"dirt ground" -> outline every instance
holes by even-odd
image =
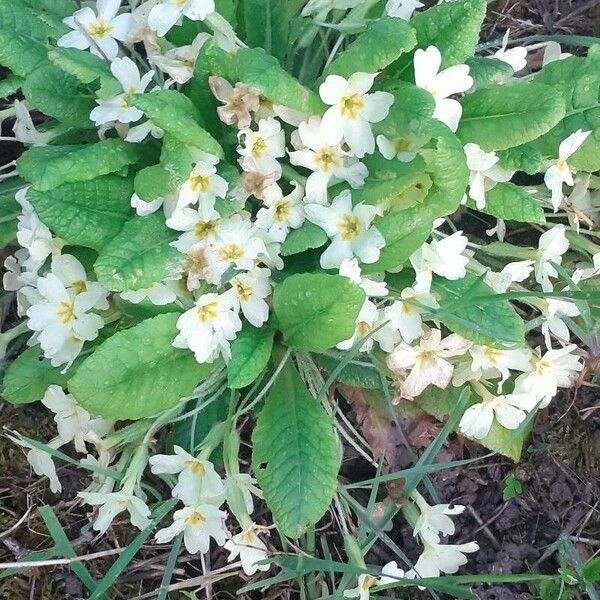
[[[520,573],[532,569],[539,572],[555,574],[560,565],[558,554],[547,552],[561,536],[570,541],[583,562],[600,552],[600,387],[589,384],[562,395],[538,417],[520,464],[516,466],[507,459],[495,457],[465,468],[440,472],[431,478],[442,499],[470,506],[458,523],[461,541],[477,540],[482,548],[468,564],[468,573]],[[74,491],[85,486],[81,473],[69,465],[63,465],[57,470],[65,491],[57,497],[50,493],[45,482],[32,475],[23,452],[4,437],[0,437],[0,562],[17,561],[33,551],[50,547],[52,542],[34,508],[42,504],[50,504],[59,518],[78,555],[118,549],[125,546],[133,534],[132,530],[116,525],[109,536],[98,540],[90,533],[86,510],[73,501]],[[491,0],[483,41],[498,39],[509,26],[512,38],[552,34],[600,35],[600,0]],[[79,579],[62,567],[32,570],[24,575],[0,581],[0,600],[73,600],[85,596]],[[111,596],[116,599],[130,599],[159,587],[169,548],[147,543],[128,567]],[[4,426],[39,439],[50,439],[55,428],[41,406],[14,407],[3,404],[0,408],[0,420]],[[527,586],[506,586],[479,587],[475,592],[480,600],[522,600],[539,597]],[[440,456],[441,460],[467,458],[483,453],[479,448],[466,445],[453,435]],[[198,558],[182,554],[175,570],[175,579],[203,575]],[[399,522],[390,536],[414,559],[417,550],[409,530]],[[369,477],[369,470],[350,454],[344,460],[344,470],[357,478]],[[112,555],[86,563],[93,577],[100,578],[116,557]],[[215,599],[235,598],[236,585],[227,579],[213,588]],[[502,496],[507,478],[511,476],[521,484],[522,492],[506,503]],[[280,588],[266,595],[259,593],[251,598],[298,598],[296,591]],[[394,558],[379,550],[367,556],[367,561],[378,564]],[[1,162],[14,158],[17,149],[3,145]],[[225,558],[220,549],[211,558],[212,568],[224,565]],[[340,543],[332,532],[332,546]],[[543,600],[555,600],[556,596],[549,596]],[[416,593],[414,597],[429,597]]]

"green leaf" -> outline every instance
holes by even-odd
[[[379,260],[375,263],[367,265],[362,265],[363,272],[367,273],[388,270],[393,270],[403,265],[410,255],[424,243],[431,233],[433,221],[420,205],[403,210],[398,210],[391,212],[377,221],[376,226],[385,239],[386,244],[381,251]]]
[[[101,87],[98,93],[98,97],[105,99],[115,96],[120,93],[121,87],[119,83],[112,74],[108,63],[99,57],[90,52],[73,48],[55,48],[48,53],[49,60],[55,65],[64,71],[68,73],[84,84],[91,84],[99,80]]]
[[[543,167],[543,158],[540,152],[534,148],[532,144],[527,144],[518,146],[498,152],[499,162],[499,167],[509,170],[522,171],[530,175],[536,174],[542,171]]]
[[[16,239],[17,227],[17,218],[22,212],[21,206],[17,203],[14,197],[14,192],[0,194],[0,248],[3,248]]]
[[[11,0],[0,0],[0,64],[6,67],[19,77],[25,77],[41,66],[47,63],[47,39],[50,33],[48,28],[31,9],[22,3]]]
[[[415,46],[417,42],[415,33],[406,21],[397,18],[385,17],[370,22],[365,31],[358,36],[343,52],[336,57],[323,73],[323,78],[332,73],[347,78],[357,72],[375,73],[381,71]]]
[[[500,348],[520,346],[524,343],[525,337],[524,322],[507,300],[485,301],[478,302],[476,297],[485,297],[493,296],[497,294],[479,278],[467,272],[466,278],[452,281],[435,276],[433,281],[432,288],[439,296],[440,310],[435,313],[435,319],[441,321],[448,329],[477,344]]]
[[[94,266],[98,281],[109,290],[121,292],[146,288],[153,283],[162,281],[178,273],[181,254],[169,244],[176,239],[177,233],[167,228],[164,222],[162,212],[143,217],[137,217],[125,223],[119,234],[103,248]]]
[[[365,389],[380,390],[382,386],[382,376],[379,370],[370,362],[361,362],[369,358],[360,354],[356,360],[352,360],[346,365],[342,369],[337,375],[336,380],[346,385]],[[339,358],[326,354],[319,354],[314,356],[315,361],[318,366],[329,373],[336,369],[344,357],[341,354]]]
[[[511,79],[514,73],[512,67],[507,63],[498,59],[489,57],[476,57],[466,59],[466,63],[469,67],[469,73],[474,80],[474,89],[477,90],[496,84],[502,84]]]
[[[600,557],[595,557],[597,558],[592,559],[586,563],[583,569],[583,576],[585,580],[591,583],[595,583],[600,581]]]
[[[286,238],[281,247],[281,256],[288,256],[304,252],[305,250],[319,248],[329,241],[326,233],[319,227],[311,222],[307,221],[298,229],[292,230]]]
[[[261,47],[269,54],[281,61],[285,58],[289,45],[289,36],[291,20],[297,13],[297,4],[290,0],[283,2],[279,0],[245,0],[243,5],[246,36],[246,43],[252,47]]]
[[[297,371],[288,360],[269,393],[252,435],[253,448],[252,461],[253,469],[268,506],[283,534],[296,539],[310,526],[316,524],[325,513],[334,495],[341,458],[331,420],[319,402],[308,393]]]
[[[199,124],[201,117],[191,100],[181,93],[174,90],[159,90],[144,94],[135,94],[129,97],[129,103],[143,111],[152,122],[174,138],[210,154],[223,158],[223,150],[218,142],[205,130]]]
[[[457,134],[461,141],[477,143],[486,151],[502,150],[530,142],[552,129],[564,117],[564,102],[559,93],[550,87],[537,83],[529,82],[510,85],[494,85],[477,91],[462,98],[463,113]]]
[[[107,174],[119,171],[123,168],[136,162],[140,154],[139,148],[120,139],[107,139],[96,143],[84,145],[56,146],[33,147],[26,151],[17,161],[17,169],[20,175],[37,189],[43,191],[49,190],[62,184],[80,181],[88,181]]]
[[[503,501],[506,502],[516,497],[522,493],[522,487],[521,482],[514,477],[514,475],[509,475],[505,482],[503,490],[502,497]]]
[[[509,220],[526,223],[545,223],[545,214],[543,209],[537,200],[525,191],[523,188],[511,183],[500,183],[490,190],[486,192],[486,206],[480,211],[500,219]]]
[[[49,385],[59,385],[64,388],[74,371],[73,367],[65,373],[61,373],[61,369],[52,366],[50,361],[40,356],[40,349],[38,345],[26,350],[15,359],[6,370],[3,381],[3,398],[13,404],[24,404],[40,401]]]
[[[130,203],[133,187],[130,180],[114,175],[106,175],[89,181],[68,183],[44,192],[33,189],[28,190],[27,199],[35,209],[41,221],[51,229],[56,235],[70,244],[85,246],[99,251],[120,232],[123,226],[132,216]]]
[[[231,345],[231,359],[228,365],[227,372],[228,387],[235,389],[241,389],[253,383],[267,365],[272,352],[274,332],[268,327],[256,328],[250,325],[246,324]]]
[[[51,15],[60,18],[72,15],[77,8],[72,0],[22,0],[39,14],[44,15]]]
[[[486,11],[486,0],[458,0],[453,2],[444,2],[417,14],[411,19],[410,24],[416,33],[418,48],[425,49],[430,46],[435,46],[440,50],[442,57],[442,68],[464,63],[466,59],[471,58],[474,53]],[[401,76],[406,78],[407,70],[412,76],[412,62],[414,53],[401,56],[385,73],[391,80]]]
[[[164,136],[160,161],[160,165],[153,165],[140,170],[135,176],[135,193],[143,200],[149,202],[160,197],[165,197],[173,193],[188,177],[192,170],[193,160],[186,145],[169,135]]]
[[[152,416],[175,405],[183,398],[191,394],[195,387],[211,373],[212,365],[201,365],[196,362],[192,353],[186,350],[173,347],[172,343],[177,333],[176,325],[179,313],[156,316],[124,331],[118,332],[98,347],[94,353],[83,362],[69,382],[69,390],[81,405],[92,414],[115,420],[144,418]]]
[[[24,79],[14,74],[10,74],[0,82],[0,98],[4,99],[9,97],[13,95],[19,91],[24,81]]]
[[[215,64],[213,69],[215,74],[243,83],[256,89],[266,98],[275,104],[284,106],[297,111],[314,114],[320,114],[324,112],[325,106],[315,92],[304,87],[281,67],[276,58],[268,55],[261,49],[240,48],[228,62]],[[211,56],[216,57],[217,53],[212,51]]]
[[[338,275],[304,273],[290,276],[275,288],[273,296],[273,307],[286,343],[297,350],[313,352],[324,352],[340,342],[350,338],[354,333],[356,319],[366,296],[360,287],[346,278]]]
[[[592,133],[583,145],[569,160],[569,164],[577,169],[590,172],[600,169],[600,58],[591,55],[585,59],[574,57],[548,64],[542,71],[535,76],[534,81],[549,86],[562,97],[566,105],[566,115],[551,131],[535,142],[535,146],[545,157],[557,159],[559,144],[577,130],[592,131]]]

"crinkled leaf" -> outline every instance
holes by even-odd
[[[190,351],[173,347],[172,343],[177,333],[176,325],[179,313],[161,315],[147,320],[129,329],[117,333],[100,345],[93,354],[83,362],[69,382],[69,390],[81,405],[92,414],[115,420],[128,419],[138,419],[152,416],[173,406],[193,391],[196,386],[210,374],[213,365],[198,364]]]
[[[366,355],[359,355],[356,360],[352,360],[341,369],[336,376],[336,380],[348,386],[369,389],[380,390],[382,385],[382,375]],[[330,374],[336,369],[344,358],[343,353],[338,357],[328,354],[319,354],[314,356],[315,361],[318,366]]]
[[[17,168],[20,175],[37,189],[44,191],[49,190],[62,184],[71,182],[92,180],[100,176],[119,171],[123,168],[134,163],[139,159],[140,151],[136,145],[127,143],[120,139],[107,139],[96,143],[83,145],[33,147],[26,151],[17,161]]]
[[[231,358],[227,368],[227,374],[228,386],[233,389],[241,389],[253,383],[267,365],[271,354],[274,332],[268,327],[256,328],[250,325],[246,324],[231,345]]]
[[[119,234],[115,237],[102,249],[94,267],[99,282],[110,290],[119,292],[142,289],[173,276],[178,273],[181,255],[169,244],[177,238],[177,233],[167,228],[164,222],[164,217],[161,212],[144,217],[137,217],[125,223]]]
[[[70,244],[84,246],[100,250],[119,233],[123,226],[132,216],[130,200],[133,189],[131,180],[113,175],[107,175],[90,181],[68,183],[48,191],[39,191],[32,189],[28,190],[27,198],[34,208],[42,222],[48,226],[53,233]]]
[[[377,221],[376,227],[384,237],[386,244],[381,251],[379,260],[375,263],[362,265],[362,269],[365,273],[396,269],[402,265],[414,251],[418,249],[427,239],[431,233],[433,220],[420,205],[406,209],[393,211]]]
[[[317,400],[309,394],[295,368],[287,362],[269,393],[252,435],[253,449],[252,459],[253,469],[268,506],[281,531],[287,536],[297,539],[306,528],[317,523],[325,513],[335,492],[341,457],[331,419]]]
[[[324,71],[323,77],[332,74],[340,75],[346,78],[357,72],[377,73],[395,61],[404,53],[412,49],[416,44],[416,37],[413,30],[406,21],[397,18],[385,17],[370,22],[365,31],[358,36],[342,53],[338,55]]]
[[[30,73],[48,62],[47,55],[47,39],[50,34],[50,30],[36,14],[33,10],[24,4],[13,0],[0,0],[0,64],[8,68],[17,76],[25,77]]]
[[[15,359],[6,370],[3,381],[3,390],[2,395],[4,399],[13,404],[23,404],[35,402],[41,400],[47,388],[51,385],[59,385],[64,388],[68,380],[74,373],[74,369],[70,368],[64,375],[61,369],[52,366],[49,360],[42,358],[39,346],[34,346],[26,350]]]
[[[484,208],[481,212],[488,214],[500,219],[516,221],[526,223],[545,223],[545,217],[544,210],[536,199],[526,192],[523,188],[511,183],[502,183],[497,185],[486,193],[486,204]]]
[[[130,96],[129,103],[143,111],[152,122],[176,139],[215,156],[223,158],[223,150],[218,142],[205,130],[199,124],[201,118],[199,112],[189,98],[176,90],[158,90],[144,94],[137,94]]]
[[[551,63],[535,76],[535,81],[549,86],[562,97],[566,105],[566,113],[561,121],[550,131],[534,144],[546,157],[557,159],[559,144],[577,130],[592,131],[592,133],[583,145],[569,160],[569,164],[578,169],[590,172],[600,169],[600,58],[594,54],[586,58],[573,57]]]
[[[19,91],[24,81],[24,79],[14,74],[10,74],[0,82],[0,98],[5,99]]]
[[[500,151],[497,154],[500,160],[498,165],[507,170],[522,171],[528,174],[533,175],[543,170],[543,158],[540,152],[534,148],[531,143]]]
[[[281,256],[288,256],[297,254],[309,249],[319,248],[327,242],[328,238],[324,230],[311,222],[307,221],[300,228],[291,231],[286,238],[281,247]]]
[[[564,116],[564,102],[559,93],[545,85],[530,82],[511,85],[496,85],[481,89],[462,98],[463,113],[457,134],[461,141],[477,143],[486,151],[501,150],[524,144],[537,138],[552,129]]]
[[[14,197],[14,192],[0,194],[0,248],[3,248],[16,239],[17,225],[17,218],[22,212],[21,207],[16,201]]]
[[[29,110],[37,110],[70,126],[80,128],[94,128],[93,122],[89,118],[90,113],[96,105],[93,99],[89,97],[89,92],[83,89],[77,79],[54,65],[47,65],[41,67],[30,74],[25,81],[22,88]]]
[[[435,312],[435,319],[441,321],[448,329],[477,344],[500,348],[523,345],[525,338],[524,322],[508,301],[503,299],[490,300],[496,293],[479,278],[469,273],[465,278],[453,281],[434,276],[432,288],[439,297],[440,310]]]
[[[286,343],[295,349],[312,352],[324,352],[338,343],[351,337],[354,332],[356,319],[366,296],[360,287],[346,278],[338,275],[304,273],[290,276],[275,288],[273,296],[273,307]]]
[[[501,84],[507,82],[514,74],[512,67],[507,63],[498,59],[489,57],[479,57],[468,58],[465,62],[469,67],[469,73],[474,80],[474,89],[477,90],[496,84]]]
[[[73,76],[83,84],[91,84],[99,80],[101,86],[97,94],[99,98],[109,98],[115,96],[121,92],[121,86],[111,73],[109,65],[106,61],[88,51],[81,50],[73,48],[55,48],[48,53],[49,60],[59,68]]]
[[[486,11],[486,0],[458,0],[453,2],[443,2],[415,15],[410,21],[410,25],[416,32],[418,48],[425,49],[430,46],[435,46],[440,50],[442,57],[442,68],[464,63],[466,59],[472,57],[479,38],[481,27]],[[400,57],[385,73],[392,78],[412,76],[412,61],[414,52]]]

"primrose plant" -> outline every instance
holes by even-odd
[[[158,545],[181,539],[191,555],[222,545],[234,569],[294,578],[307,566],[291,548],[323,558],[314,545],[315,527],[328,511],[344,537],[344,548],[330,553],[349,562],[318,576],[321,591],[366,599],[373,589],[412,585],[435,589],[438,576],[456,573],[478,547],[476,541],[449,542],[464,506],[439,502],[423,468],[403,472],[404,501],[392,493],[396,459],[367,444],[355,414],[375,411],[390,428],[399,415],[429,414],[446,423],[436,449],[452,431],[517,461],[535,412],[584,376],[585,347],[597,347],[594,316],[600,260],[596,234],[600,204],[600,117],[600,50],[592,46],[586,56],[568,56],[553,47],[540,62],[505,38],[475,54],[486,7],[485,0],[454,0],[426,9],[414,0],[293,0],[278,2],[221,0],[56,2],[0,0],[1,62],[12,73],[0,84],[3,94],[22,98],[5,104],[1,117],[13,122],[14,139],[28,147],[19,159],[0,167],[3,244],[13,248],[5,262],[4,291],[16,299],[17,325],[1,334],[5,354],[4,398],[15,405],[41,401],[56,422],[57,437],[38,441],[10,431],[38,475],[48,478],[52,492],[62,492],[55,464],[71,451],[90,475],[88,488],[78,491],[97,532],[104,534],[117,518],[153,532]],[[364,557],[373,543],[386,544],[394,534],[372,536],[407,519],[422,552],[379,567],[365,566]],[[372,464],[375,478],[363,484],[339,472],[345,454]],[[436,458],[430,450],[418,462],[426,467]],[[374,513],[377,498],[388,508]]]

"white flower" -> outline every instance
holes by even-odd
[[[300,123],[297,135],[291,138],[297,150],[288,153],[291,164],[304,167],[312,171],[306,182],[306,201],[321,204],[326,204],[328,200],[327,191],[328,187],[338,182],[345,181],[355,189],[361,187],[368,174],[367,168],[347,152],[343,151],[340,145],[326,145],[321,132],[321,119],[315,116],[310,118],[309,121]]]
[[[244,473],[235,473],[228,476],[225,482],[226,496],[228,500],[228,503],[235,489],[241,491],[242,497],[248,514],[252,514],[254,507],[253,495],[259,498],[263,498],[263,495],[260,489],[255,485],[256,481],[251,475]]]
[[[489,433],[495,417],[496,421],[503,427],[510,430],[516,430],[526,418],[529,413],[536,405],[538,401],[533,394],[517,393],[495,396],[488,392],[481,386],[483,394],[483,402],[472,405],[464,413],[459,425],[460,431],[467,436],[480,440],[484,438]]]
[[[84,293],[94,300],[93,308],[106,311],[109,307],[108,296],[108,291],[100,283],[93,281],[89,281],[84,267],[74,256],[66,254],[53,256],[51,264],[51,272],[56,275],[62,284],[68,288],[72,289],[77,296]]]
[[[43,263],[32,260],[28,252],[25,248],[21,248],[12,255],[7,257],[4,263],[5,271],[2,282],[5,291],[12,291],[16,292],[17,305],[17,314],[21,316],[25,315],[28,308],[32,305],[42,301],[42,298],[39,293],[36,286],[38,277],[38,271]]]
[[[175,455],[157,455],[150,457],[151,472],[155,474],[179,474],[178,481],[171,494],[187,505],[196,505],[216,502],[221,503],[225,488],[221,478],[210,461],[193,456],[177,445],[174,448]]]
[[[54,273],[50,273],[44,277],[38,278],[37,285],[42,301],[32,306],[27,310],[28,326],[32,331],[40,332],[38,339],[46,357],[50,359],[53,366],[72,363],[80,351],[84,341],[94,340],[105,323],[99,315],[88,313],[100,301],[96,294],[83,291],[78,293],[72,288],[67,288]]]
[[[227,559],[230,563],[239,556],[244,573],[249,576],[255,574],[257,570],[266,571],[270,569],[270,564],[256,564],[267,558],[267,549],[265,544],[258,536],[256,531],[257,527],[253,522],[253,524],[240,533],[234,536],[224,544],[224,548],[231,553]]]
[[[465,553],[477,552],[480,548],[476,542],[454,545],[436,544],[424,542],[424,550],[414,566],[414,571],[410,574],[419,578],[439,577],[441,573],[452,574],[456,573],[460,567],[468,562]]]
[[[470,169],[469,190],[468,196],[474,200],[478,210],[483,210],[486,204],[485,193],[494,187],[497,183],[510,181],[515,172],[503,169],[498,166],[499,158],[495,152],[484,152],[479,145],[473,143],[469,143],[464,146],[468,169]]]
[[[263,202],[266,206],[259,210],[256,216],[256,226],[267,230],[273,239],[280,242],[284,241],[290,229],[298,229],[303,223],[305,219],[303,204],[303,187],[293,182],[294,188],[290,194],[284,196],[282,191],[278,184],[274,184],[265,189],[263,195]]]
[[[496,293],[501,294],[507,292],[512,283],[524,281],[529,277],[534,269],[532,260],[527,260],[509,263],[499,273],[488,271],[485,277],[485,281]]]
[[[380,251],[385,245],[385,240],[377,228],[371,225],[378,212],[376,207],[360,203],[353,207],[349,190],[344,190],[333,201],[329,207],[318,204],[308,204],[305,208],[307,218],[323,229],[332,241],[330,245],[321,256],[320,261],[322,269],[336,268],[340,266],[345,259],[356,257],[362,262],[369,264],[377,262],[380,255]]]
[[[577,349],[577,345],[568,345],[559,349],[550,349],[542,356],[536,360],[531,371],[524,373],[518,377],[515,383],[515,393],[524,393],[534,395],[538,401],[541,401],[540,408],[545,408],[556,394],[559,388],[570,388],[577,379],[577,374],[583,370],[584,366],[582,359],[574,354]]]
[[[138,195],[134,193],[131,198],[130,204],[138,216],[146,216],[157,211],[162,207],[166,217],[171,215],[174,210],[177,203],[177,198],[173,195],[166,197],[161,197],[154,199],[156,200],[148,201],[142,200]]]
[[[265,176],[274,173],[281,174],[281,166],[277,159],[285,156],[285,135],[279,122],[273,118],[266,118],[258,121],[258,131],[253,131],[249,128],[239,131],[239,138],[243,145],[238,146],[238,151],[241,156],[240,163],[244,171],[257,171]]]
[[[198,243],[211,243],[215,241],[215,233],[220,216],[215,210],[209,213],[204,209],[194,209],[186,207],[174,212],[166,221],[166,225],[172,229],[184,232],[181,236],[170,244],[181,252],[186,253]]]
[[[351,151],[356,157],[361,158],[375,151],[375,142],[370,123],[377,123],[386,118],[394,101],[394,96],[387,92],[380,92],[368,93],[372,87],[377,74],[355,73],[348,80],[338,75],[329,75],[319,88],[319,94],[324,103],[330,106],[323,116],[320,127],[322,137],[327,146],[338,146],[344,139]]]
[[[382,569],[382,577],[379,578],[377,585],[385,585],[390,584],[396,582],[400,578],[404,578],[405,574],[404,570],[398,567],[396,561],[392,561],[385,564]]]
[[[384,309],[385,316],[390,322],[390,326],[397,330],[404,341],[409,344],[422,335],[424,330],[423,323],[421,315],[424,309],[414,303],[435,309],[439,308],[439,304],[429,292],[424,289],[420,289],[417,284],[412,288],[405,288],[401,293],[401,300],[397,300],[392,304]],[[387,349],[382,346],[382,349]]]
[[[274,239],[268,231],[260,228],[256,228],[255,235],[262,243],[264,247],[259,254],[261,261],[268,267],[273,270],[282,270],[284,266],[284,262],[280,255],[281,249],[281,243]]]
[[[173,285],[157,282],[150,285],[149,287],[133,291],[125,292],[121,293],[121,297],[125,300],[134,304],[139,304],[147,299],[154,305],[159,306],[167,305],[173,303],[177,298],[177,296],[173,289]]]
[[[146,120],[146,121],[138,125],[129,128],[129,130],[124,140],[131,143],[140,143],[145,140],[148,135],[150,135],[156,139],[161,139],[164,135],[164,131],[160,128],[154,125],[151,120]]]
[[[510,65],[515,73],[519,72],[527,67],[527,61],[526,59],[528,51],[527,47],[515,47],[507,50],[510,32],[509,28],[503,37],[501,49],[495,52],[490,58],[495,58],[504,62]]]
[[[192,78],[195,64],[199,53],[203,45],[211,37],[205,33],[199,33],[190,45],[172,48],[163,55],[159,54],[149,55],[149,62],[157,67],[163,72],[167,73],[172,80],[179,84],[184,84]]]
[[[20,205],[22,209],[21,213],[17,219],[17,240],[20,246],[27,249],[32,260],[41,263],[45,261],[48,256],[59,252],[63,244],[60,240],[53,238],[50,231],[39,219],[32,206],[26,199],[26,195],[28,188],[24,188],[15,193],[15,199]]]
[[[376,586],[379,582],[377,578],[367,574],[361,574],[358,579],[358,586],[355,588],[347,590],[343,592],[344,597],[351,598],[359,598],[359,600],[369,600],[370,596],[370,588]]]
[[[359,285],[368,297],[384,297],[388,295],[387,283],[380,281],[376,281],[367,277],[362,277],[360,267],[356,258],[345,259],[339,267],[339,273],[340,275],[349,279]]]
[[[363,303],[356,320],[356,327],[354,333],[351,338],[338,343],[336,347],[341,350],[348,350],[359,340],[366,336],[373,328],[379,317],[378,309],[374,303],[367,299]],[[368,352],[372,349],[373,343],[373,339],[369,338],[361,345],[360,352]]]
[[[434,240],[425,244],[411,255],[409,260],[416,273],[416,284],[420,290],[426,291],[430,289],[431,285],[432,273],[450,280],[456,280],[464,278],[466,274],[466,269],[469,259],[463,255],[468,243],[468,238],[459,231],[441,240]]]
[[[52,455],[44,450],[36,448],[21,438],[11,436],[12,440],[19,445],[29,449],[26,458],[36,475],[42,477],[44,476],[48,478],[51,492],[56,494],[62,492],[62,487],[57,475],[55,466],[53,460]],[[45,445],[55,450],[61,447],[65,442],[60,436],[52,440]]]
[[[543,60],[543,67],[551,63],[559,60],[563,60],[573,55],[569,53],[563,53],[560,44],[551,40],[550,42],[546,42],[544,51]]]
[[[439,329],[431,329],[423,334],[420,340],[419,346],[414,347],[402,342],[389,354],[387,362],[388,366],[393,373],[400,373],[411,368],[410,373],[402,385],[402,393],[409,398],[417,397],[431,384],[444,390],[451,380],[454,367],[446,358],[463,355],[469,349],[470,343],[456,334],[452,334],[443,340]]]
[[[208,220],[214,213],[215,202],[217,198],[225,198],[228,188],[228,182],[217,173],[216,165],[219,158],[203,153],[204,160],[198,161],[191,172],[189,178],[180,186],[176,211],[193,204],[198,204],[198,210],[201,217]]]
[[[377,145],[380,152],[387,160],[397,159],[401,162],[405,162],[407,163],[413,161],[417,155],[418,148],[415,143],[407,138],[401,137],[390,139],[383,135],[378,135],[377,140]]]
[[[70,17],[63,19],[63,23],[73,30],[57,40],[58,47],[76,48],[84,50],[88,48],[94,54],[110,61],[116,58],[119,49],[117,42],[126,40],[131,24],[131,15],[128,13],[117,15],[121,2],[120,0],[98,0],[96,4],[97,8],[97,14],[88,6],[77,11]]]
[[[572,171],[567,161],[582,145],[592,132],[580,129],[572,134],[562,142],[559,147],[559,159],[553,163],[546,172],[544,178],[545,184],[551,192],[552,196],[551,201],[555,212],[557,212],[563,200],[563,183],[573,187],[574,183]]]
[[[15,118],[15,122],[13,126],[13,131],[17,140],[26,145],[40,146],[44,146],[48,144],[52,137],[52,132],[38,132],[25,103],[18,100],[14,100]]]
[[[463,64],[450,67],[440,72],[442,61],[441,53],[437,47],[431,45],[425,50],[417,49],[414,58],[415,79],[416,85],[431,93],[435,101],[435,109],[433,117],[445,123],[452,131],[456,131],[462,114],[462,107],[458,101],[449,98],[449,96],[469,90],[473,85],[473,80],[469,73],[469,67]]]
[[[227,514],[220,510],[216,506],[207,504],[193,506],[187,506],[175,512],[173,516],[174,520],[172,525],[157,532],[155,538],[158,543],[163,544],[171,541],[174,537],[183,532],[184,536],[184,544],[188,552],[192,554],[199,553],[206,553],[209,549],[211,536],[220,547],[227,541],[228,533],[224,523]]]
[[[151,9],[148,18],[148,24],[151,29],[156,32],[158,36],[163,37],[175,25],[179,23],[183,16],[193,21],[205,20],[207,16],[215,11],[215,5],[214,0],[163,0]]]
[[[552,347],[550,333],[554,334],[561,343],[568,343],[570,339],[570,332],[567,324],[563,321],[563,317],[576,317],[581,314],[575,303],[555,298],[548,298],[546,301],[546,308],[542,311],[546,319],[542,324],[541,331],[545,338],[546,347],[550,349]]]
[[[144,501],[136,496],[132,493],[120,492],[79,492],[78,496],[84,500],[84,502],[93,506],[100,506],[97,517],[93,525],[93,529],[101,533],[105,533],[116,516],[126,510],[129,514],[131,524],[141,530],[145,529],[150,523],[150,510]]]
[[[361,0],[309,0],[303,9],[301,14],[305,17],[315,14],[315,18],[318,22],[324,20],[329,12],[334,9],[343,10],[356,7],[363,1]]]
[[[422,497],[418,496],[414,499],[420,511],[420,514],[413,528],[413,537],[419,536],[422,541],[436,544],[440,544],[440,536],[448,536],[455,534],[455,525],[449,515],[455,515],[460,514],[464,511],[465,507],[461,505],[452,505],[447,504],[429,505]]]
[[[260,97],[257,91],[245,85],[238,83],[233,87],[226,79],[212,75],[209,79],[209,86],[214,96],[225,105],[217,107],[217,112],[221,121],[228,125],[237,124],[239,129],[249,129],[251,122],[251,112],[258,112],[260,103]]]
[[[247,214],[237,213],[228,218],[219,220],[214,234],[215,238],[211,243],[209,261],[209,271],[208,280],[216,285],[221,284],[221,277],[230,266],[238,270],[251,270],[261,255],[266,252],[265,244],[260,237],[260,229],[254,227]]]
[[[123,92],[115,97],[107,100],[96,100],[98,106],[91,111],[90,119],[94,121],[97,127],[115,121],[126,123],[135,122],[143,117],[143,112],[137,108],[129,106],[127,102],[127,96],[138,93],[143,93],[154,76],[154,71],[150,71],[141,77],[137,65],[130,59],[127,57],[114,59],[111,64],[111,72],[121,85]]]
[[[194,352],[196,359],[199,363],[212,363],[220,354],[227,362],[231,356],[230,347],[230,342],[235,339],[237,333],[243,326],[235,308],[235,300],[230,293],[219,294],[209,293],[201,296],[197,301],[195,307],[189,310],[180,316],[177,323],[179,333],[172,344],[179,348],[188,348]]]
[[[237,310],[241,310],[244,316],[252,326],[259,328],[268,320],[269,312],[269,306],[265,300],[271,294],[270,274],[270,270],[257,267],[248,272],[237,274],[231,281],[232,289],[234,296],[234,305]]]
[[[400,18],[407,21],[411,19],[415,10],[424,6],[424,4],[418,0],[388,0],[385,9],[387,16],[396,18]]]
[[[562,224],[549,230],[541,235],[539,240],[539,244],[535,266],[535,278],[545,292],[552,291],[553,286],[549,278],[559,276],[556,270],[551,262],[561,265],[562,257],[567,251],[569,247],[569,243],[565,233],[565,228]]]

